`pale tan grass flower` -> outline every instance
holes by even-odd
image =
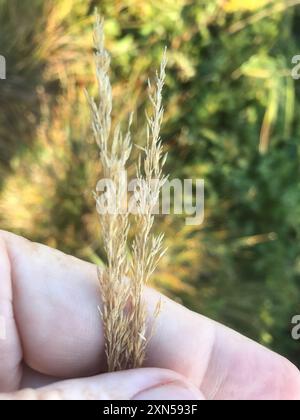
[[[95,194],[98,212],[100,213],[100,223],[107,260],[107,267],[98,271],[103,303],[102,315],[105,337],[105,348],[109,371],[140,367],[144,362],[147,344],[151,336],[146,326],[146,307],[142,297],[144,285],[148,282],[164,252],[162,247],[163,235],[153,236],[151,232],[154,222],[153,212],[159,201],[160,191],[165,179],[162,172],[166,157],[163,152],[160,136],[160,127],[163,119],[162,92],[165,76],[166,58],[165,54],[153,89],[149,80],[149,95],[153,110],[151,116],[147,116],[147,139],[143,158],[140,157],[136,176],[143,186],[138,193],[138,204],[135,220],[139,228],[132,245],[132,260],[128,258],[129,209],[123,205],[127,200],[127,191],[122,180],[132,148],[130,129],[132,121],[132,114],[129,119],[128,130],[124,136],[119,124],[112,133],[111,115],[113,105],[112,90],[109,77],[110,57],[104,46],[104,22],[97,14],[96,18],[94,38],[96,73],[98,85],[99,102],[98,104],[87,94],[92,116],[92,127],[95,139],[99,148],[103,177],[112,181],[116,190],[106,189],[105,200],[115,199],[115,211],[104,213],[100,211],[103,198],[98,187]]]

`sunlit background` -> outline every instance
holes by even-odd
[[[114,115],[124,120],[131,110],[135,109],[134,142],[143,144],[145,133],[146,80],[159,64],[164,46],[168,46],[169,61],[165,101],[166,112],[162,135],[169,157],[168,170],[174,178],[205,178],[205,223],[200,227],[186,227],[182,216],[167,216],[158,220],[157,230],[165,232],[169,249],[154,279],[154,286],[191,308],[230,326],[288,357],[300,366],[300,343],[291,339],[291,318],[300,312],[300,193],[299,160],[300,118],[300,82],[291,77],[292,57],[300,52],[300,0],[119,0],[84,1],[80,0],[0,0],[0,53],[7,59],[7,80],[0,80],[0,227],[100,264],[105,260],[92,194],[99,172],[96,148],[91,137],[89,113],[83,91],[86,86],[91,93],[96,93],[92,53],[92,24],[95,5],[106,20],[107,46],[112,55],[112,78],[115,101]]]

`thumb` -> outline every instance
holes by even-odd
[[[154,368],[143,368],[131,370],[104,374],[88,378],[68,380],[55,383],[45,387],[37,389],[26,389],[14,393],[0,394],[0,400],[203,400],[204,398],[200,391],[193,385],[188,382],[184,377],[172,371]]]

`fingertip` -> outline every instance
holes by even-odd
[[[286,359],[282,358],[282,374],[281,397],[282,400],[300,400],[300,372],[298,368]]]

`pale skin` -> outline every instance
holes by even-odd
[[[36,400],[59,399],[199,399],[300,399],[300,372],[289,361],[231,330],[189,310],[149,289],[144,292],[151,313],[158,299],[162,299],[162,310],[157,322],[156,332],[149,346],[146,365],[143,369],[114,373],[105,373],[104,339],[98,307],[101,303],[101,299],[95,266],[42,245],[34,243],[8,232],[0,231],[0,325],[5,326],[5,337],[0,333],[0,399],[31,399]]]

